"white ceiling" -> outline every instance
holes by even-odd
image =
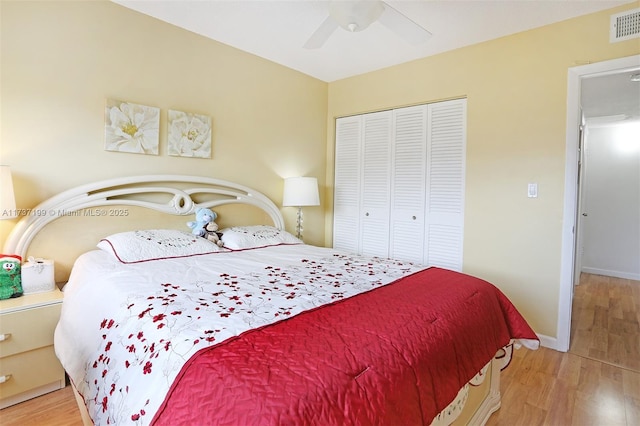
[[[640,65],[636,69],[607,75],[583,78],[581,84],[581,103],[584,115],[587,119],[619,116],[618,119],[631,118],[636,119],[640,118],[640,82],[635,82],[631,81],[631,76],[635,74],[640,76]]]
[[[302,46],[328,15],[328,1],[304,0],[112,0],[117,3],[164,21],[299,71],[327,82],[360,74],[492,39],[624,4],[630,0],[466,0],[388,0],[387,3],[433,34],[424,44],[411,45],[376,21],[363,32],[350,33],[339,27],[320,49],[306,50]]]
[[[339,27],[321,48],[312,50],[302,48],[306,41],[327,17],[329,1],[303,0],[111,0],[116,3],[201,35],[288,67],[324,81],[329,82],[391,66],[560,21],[629,3],[629,0],[390,0],[385,2],[433,34],[427,41],[419,45],[412,45],[376,21],[363,32],[350,33]],[[640,116],[640,84],[630,85],[627,76],[611,76],[593,79],[583,89],[583,107],[589,116],[624,114]],[[624,106],[627,110],[619,111]]]

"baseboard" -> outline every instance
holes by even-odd
[[[0,410],[8,407],[37,397],[45,394],[51,392],[64,388],[64,380],[58,380],[21,393],[4,398],[0,399]]]
[[[615,271],[597,268],[585,267],[584,266],[581,268],[581,272],[591,274],[607,276],[618,278],[634,280],[640,280],[640,274],[633,273],[631,272],[627,272]]]
[[[540,345],[544,347],[558,351],[558,345],[557,338],[548,336],[542,334],[536,333],[540,341]]]

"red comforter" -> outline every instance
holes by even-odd
[[[155,425],[184,425],[225,424],[236,425],[315,424],[319,425],[370,424],[429,424],[435,416],[453,400],[459,390],[511,339],[537,339],[536,335],[508,299],[493,285],[474,277],[438,268],[430,268],[388,285],[327,306],[303,313],[281,322],[254,330],[200,351],[186,363],[154,420]]]

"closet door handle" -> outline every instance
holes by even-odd
[[[416,220],[417,218],[414,214],[412,217],[412,220]]]

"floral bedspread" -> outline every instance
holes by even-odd
[[[63,364],[81,395],[95,424],[148,424],[163,401],[174,380],[187,360],[200,350],[239,335],[246,331],[286,319],[306,310],[334,302],[384,285],[425,268],[417,265],[390,260],[355,257],[327,249],[279,246],[270,248],[204,256],[199,259],[182,259],[185,270],[179,270],[177,260],[152,262],[141,265],[100,265],[109,273],[92,274],[89,266],[84,265],[85,274],[77,273],[69,283],[61,320],[56,333],[56,349]],[[248,263],[249,267],[234,267],[234,256],[250,257],[266,250],[286,252],[284,264],[262,260]],[[93,341],[87,337],[89,347],[78,350],[71,349],[70,336],[98,336]],[[86,305],[84,313],[78,306],[65,306],[89,293],[98,301]],[[113,281],[90,282],[97,275],[108,277]],[[84,289],[74,297],[73,292],[80,288]],[[229,265],[230,274],[221,265]]]

